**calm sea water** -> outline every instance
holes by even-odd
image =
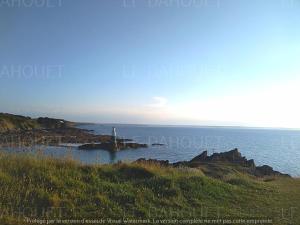
[[[208,150],[209,153],[227,151],[237,147],[241,153],[249,159],[254,159],[257,165],[267,164],[279,171],[300,177],[300,131],[294,130],[285,130],[233,128],[207,127],[173,127],[151,126],[116,125],[82,125],[80,128],[92,130],[97,134],[110,134],[113,126],[117,128],[118,136],[132,139],[137,142],[149,144],[149,148],[133,150],[125,150],[112,154],[103,150],[81,151],[74,147],[65,148],[63,147],[39,147],[45,154],[52,155],[56,157],[62,157],[67,155],[71,155],[75,158],[85,163],[109,163],[116,162],[120,160],[127,161],[132,161],[141,158],[148,158],[164,160],[168,160],[172,162],[189,160],[199,154],[204,150]],[[164,144],[164,146],[150,146],[154,143]],[[21,149],[13,149],[17,152]]]

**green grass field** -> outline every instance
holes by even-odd
[[[273,223],[264,223],[278,225],[291,224],[295,225],[300,224],[300,179],[274,178],[259,180],[238,172],[233,172],[220,179],[205,176],[201,170],[188,168],[176,168],[164,167],[154,164],[119,163],[114,165],[90,166],[83,165],[70,159],[63,159],[59,160],[36,155],[35,156],[0,153],[0,224],[47,224],[91,224],[97,220],[102,219],[106,222],[99,221],[95,224],[109,224],[108,219],[115,220],[113,224],[125,224],[120,219],[150,220],[154,219],[159,224],[189,224],[188,218],[198,224],[207,219],[213,220],[234,219],[257,219],[261,220],[271,219]],[[151,224],[146,221],[130,221],[126,224]],[[223,224],[237,224],[235,220]],[[83,219],[95,221],[78,222]],[[75,221],[67,223],[69,218]],[[254,224],[242,222],[238,224]],[[171,219],[178,219],[172,222]]]

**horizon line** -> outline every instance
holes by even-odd
[[[62,118],[57,118],[55,117],[55,119],[60,119],[69,121],[79,125],[82,124],[86,124],[107,125],[119,125],[140,126],[147,126],[168,127],[182,127],[203,128],[234,128],[239,129],[237,128],[244,129],[264,129],[283,130],[293,130],[300,131],[300,128],[284,127],[278,127],[258,126],[237,125],[207,125],[187,124],[160,124],[152,123],[154,124],[146,123],[141,123],[111,122],[92,122],[74,121]],[[12,112],[6,112],[0,111],[0,114],[9,114],[17,116],[22,116],[29,117],[35,119],[36,119],[44,116],[34,117],[28,115],[11,113]],[[54,118],[51,116],[45,116],[43,117]]]
[[[148,126],[167,127],[184,127],[203,128],[231,128],[250,129],[264,129],[283,130],[296,130],[300,131],[300,128],[282,127],[271,127],[257,126],[253,126],[233,125],[201,125],[181,124],[157,124],[137,123],[125,123],[103,122],[105,123],[97,122],[75,122],[73,123],[81,124],[85,124],[104,125],[120,125],[139,126]]]

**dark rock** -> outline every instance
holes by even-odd
[[[214,165],[218,165],[222,163],[227,163],[239,166],[242,168],[244,168],[243,171],[248,173],[259,177],[268,176],[288,176],[290,175],[279,173],[281,172],[275,171],[274,171],[272,167],[265,165],[257,168],[253,159],[249,160],[242,156],[238,149],[234,149],[232,150],[227,152],[219,153],[215,153],[210,156],[207,155],[207,151],[204,151],[201,155],[197,156],[187,163],[188,162],[178,162],[174,165],[183,165],[181,164],[192,166],[194,167],[198,165],[205,164],[209,163],[211,165],[216,164]]]
[[[208,156],[208,152],[206,151],[203,152],[203,153],[198,156],[197,156],[190,161],[190,162],[205,161],[206,160]]]
[[[164,146],[166,144],[154,143],[153,142],[152,146]]]
[[[133,143],[129,143],[121,142],[117,144],[118,148],[115,148],[114,144],[110,142],[103,142],[105,143],[101,143],[93,144],[95,143],[86,144],[79,146],[78,149],[83,150],[95,150],[99,149],[111,151],[115,151],[127,149],[132,149],[145,148],[149,147],[145,144]]]
[[[120,139],[122,138],[119,139],[118,137],[117,141],[120,142],[132,142],[134,140],[131,139],[126,139],[124,138]]]
[[[215,153],[210,156],[209,157],[207,151],[205,151],[201,154],[198,156],[197,156],[190,161],[191,162],[195,163],[196,162],[227,162],[240,164],[244,166],[246,166],[253,167],[254,163],[253,159],[248,161],[245,157],[242,157],[241,153],[237,150],[239,149],[234,149],[232,150],[227,152],[219,153]]]
[[[255,163],[253,159],[246,161],[246,166],[253,168],[255,168],[255,166],[256,168]]]
[[[148,146],[147,144],[143,144],[132,142],[128,143],[124,142],[122,143],[123,142],[119,143],[118,142],[118,146],[121,150],[124,149],[134,149],[143,148],[147,148]]]
[[[158,164],[164,166],[169,166],[170,164],[168,160],[164,160],[148,159],[148,160],[144,158],[141,158],[135,161],[135,162],[139,163],[148,164]]]
[[[280,176],[278,175],[289,177],[291,176],[287,174],[283,174],[277,171],[274,171],[273,168],[267,165],[262,165],[264,166],[256,167],[255,171],[255,175],[260,177],[267,176]]]
[[[290,177],[290,175],[281,173],[277,171],[274,171],[272,167],[266,165],[258,167],[256,167],[253,159],[249,160],[242,156],[238,149],[234,149],[227,152],[219,153],[215,153],[210,156],[209,157],[207,151],[202,152],[202,153],[189,161],[181,161],[174,163],[169,163],[169,161],[150,159],[147,160],[143,158],[135,161],[141,163],[151,163],[158,164],[164,166],[182,167],[199,168],[203,168],[203,166],[207,168],[205,172],[208,176],[212,176],[218,178],[237,170],[241,172],[249,174],[253,176],[261,177],[270,176],[279,176]],[[225,165],[230,165],[233,167],[222,166]]]
[[[256,175],[261,176],[268,175],[272,175],[274,172],[273,168],[267,165],[262,165],[264,166],[256,167],[256,172],[255,170]]]

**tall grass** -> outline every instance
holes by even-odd
[[[257,217],[274,219],[273,224],[288,224],[292,222],[300,224],[299,215],[294,215],[290,220],[282,221],[281,216],[275,209],[279,208],[300,207],[300,180],[277,179],[267,182],[256,180],[243,174],[232,174],[223,180],[211,178],[204,175],[201,170],[188,168],[179,168],[163,167],[157,164],[125,163],[120,163],[112,165],[90,166],[82,164],[71,159],[55,159],[41,155],[20,155],[4,153],[0,153],[0,224],[24,224],[24,217],[39,219],[51,218],[76,219],[103,219],[108,218],[113,219],[130,218],[134,219],[159,218],[193,219],[198,218],[250,218]]]

